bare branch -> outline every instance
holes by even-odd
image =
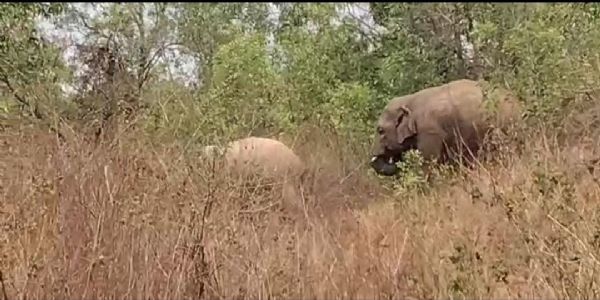
[[[2,70],[3,75],[0,77],[0,81],[2,81],[6,86],[17,101],[30,110],[34,117],[41,120],[44,119],[43,116],[36,107],[35,107],[28,101],[22,96],[20,95],[11,83],[7,76],[6,75],[7,73]]]

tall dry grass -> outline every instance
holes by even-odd
[[[551,135],[533,134],[524,137],[527,142],[519,155],[504,149],[501,159],[431,183],[431,188],[400,194],[388,191],[364,166],[364,154],[326,133],[310,132],[299,138],[294,147],[311,167],[302,198],[306,208],[303,214],[294,214],[270,205],[279,195],[276,190],[252,189],[232,184],[210,165],[201,161],[175,142],[156,146],[134,132],[120,137],[119,143],[95,147],[74,133],[61,143],[52,135],[33,129],[3,131],[0,144],[1,169],[0,184],[0,268],[2,280],[0,297],[8,299],[97,299],[101,298],[192,299],[285,298],[289,299],[460,298],[599,298],[600,220],[600,187],[589,160],[597,155],[598,142],[581,140],[562,147]]]

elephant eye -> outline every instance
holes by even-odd
[[[380,134],[380,135],[384,133],[384,129],[382,127],[378,127],[377,130],[378,134]]]
[[[405,115],[403,114],[402,114],[398,117],[397,122],[397,124],[401,124],[403,120]]]

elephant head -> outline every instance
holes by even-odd
[[[378,174],[386,176],[392,176],[398,173],[399,170],[395,164],[402,159],[402,155],[407,151],[416,148],[417,125],[414,114],[407,106],[405,100],[401,99],[395,99],[386,108],[378,120],[377,131],[377,135],[373,149],[370,165]]]

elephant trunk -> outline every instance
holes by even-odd
[[[395,159],[394,155],[390,155],[390,152],[386,148],[380,141],[376,140],[371,152],[372,154],[369,164],[374,171],[378,174],[384,176],[393,176],[399,172],[399,168],[395,165],[398,159]]]
[[[387,176],[391,176],[395,175],[399,172],[399,168],[396,165],[392,157],[390,157],[387,161],[383,155],[375,155],[371,157],[370,165],[374,170],[374,171],[380,175]]]

